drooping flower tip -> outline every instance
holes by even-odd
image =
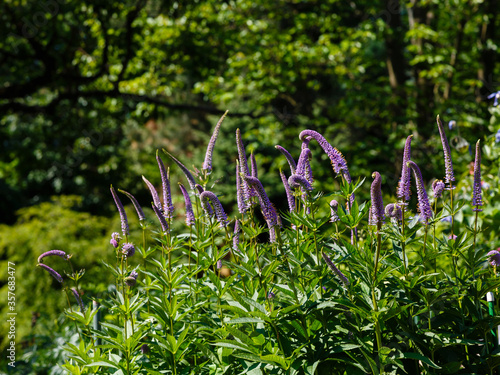
[[[401,221],[402,219],[402,210],[399,204],[389,203],[385,208],[385,215],[390,218],[397,219],[395,220]]]
[[[122,248],[122,253],[128,258],[132,257],[135,253],[135,248],[133,244],[131,243],[125,243]]]
[[[50,267],[42,263],[40,263],[36,265],[44,269],[50,273],[59,283],[63,283],[63,279],[61,275],[53,269]]]
[[[129,233],[129,229],[127,216],[122,203],[119,198],[114,189],[111,185],[110,190],[120,215],[122,232],[124,237],[128,235]]]
[[[177,159],[167,151],[163,148],[163,152],[169,156],[181,169],[186,177],[190,186],[191,190],[195,190],[196,182],[193,176],[189,170]]]
[[[313,189],[312,185],[309,182],[304,176],[296,174],[294,174],[289,177],[288,182],[291,188],[301,188],[308,192],[312,191]]]
[[[279,150],[285,157],[289,165],[291,170],[291,174],[294,174],[297,166],[295,161],[291,155],[286,149],[279,145],[276,145],[275,148]]]
[[[337,268],[328,255],[324,252],[322,252],[322,256],[330,269],[340,280],[344,285],[346,288],[349,284],[349,281],[345,275]]]
[[[135,286],[138,276],[138,274],[135,270],[131,272],[130,275],[125,278],[125,283],[130,287],[131,287]]]
[[[207,174],[210,174],[212,170],[212,160],[214,147],[218,136],[221,125],[226,116],[228,112],[227,109],[225,112],[219,120],[215,127],[207,148],[204,163],[203,161],[202,169],[204,172],[205,170]]]
[[[38,257],[38,263],[42,263],[43,258],[47,257],[48,256],[56,256],[60,257],[65,260],[69,260],[71,256],[65,253],[64,251],[60,250],[52,250],[45,252]]]

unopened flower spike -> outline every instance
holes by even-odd
[[[218,136],[221,125],[228,112],[229,111],[226,111],[219,120],[215,127],[207,148],[204,162],[202,168],[203,171],[206,171],[207,174],[210,174],[212,170],[212,159],[214,147]]]
[[[145,182],[147,186],[150,191],[153,201],[154,205],[161,211],[163,211],[160,199],[158,194],[155,188],[152,183],[143,176],[142,177],[143,181]]]
[[[115,248],[118,248],[119,244],[121,240],[121,237],[120,237],[118,232],[113,232],[111,236],[110,244]]]
[[[448,141],[445,132],[441,119],[438,114],[437,119],[437,123],[443,149],[445,165],[445,182],[451,184],[455,181],[452,162],[451,157],[451,153]]]
[[[135,286],[137,280],[138,274],[135,270],[131,272],[130,275],[125,278],[125,282],[127,285],[127,286],[131,287]]]
[[[46,252],[45,252],[38,257],[38,263],[41,263],[43,258],[47,257],[48,256],[56,256],[60,257],[65,260],[69,260],[70,256],[63,251],[61,250],[51,250]]]
[[[404,148],[403,157],[401,177],[397,189],[397,196],[401,202],[405,202],[409,201],[411,192],[410,184],[411,178],[411,173],[407,164],[411,158],[411,142],[413,135],[407,137]]]
[[[445,185],[443,181],[439,180],[434,180],[432,184],[433,193],[434,195],[434,199],[436,200],[440,198],[445,188]]]
[[[373,181],[371,185],[371,191],[370,189],[371,199],[371,207],[369,213],[369,224],[372,225],[382,224],[384,220],[384,208],[381,188],[382,182],[381,174],[375,170],[372,174]]]
[[[138,215],[140,221],[142,221],[146,219],[143,211],[141,207],[135,197],[131,194],[126,191],[119,189],[118,190],[118,191],[127,196],[131,201]]]
[[[342,174],[348,183],[351,183],[351,177],[348,170],[347,164],[343,156],[339,150],[335,148],[319,133],[315,131],[307,129],[301,132],[298,138],[303,141],[309,137],[311,137],[315,139],[330,159],[333,168],[336,174],[342,173]]]
[[[165,218],[159,208],[152,202],[152,208],[156,215],[159,221],[162,228],[163,233],[165,233],[169,231],[169,228],[168,223],[167,223]]]
[[[339,204],[337,200],[331,200],[329,204],[329,205],[331,209],[331,215],[330,222],[336,222],[340,220],[338,214],[338,206]]]
[[[236,140],[237,144],[238,156],[240,168],[240,173],[246,176],[250,176],[246,154],[241,135],[240,129],[236,129]],[[242,186],[244,194],[244,201],[246,206],[250,207],[251,203],[250,200],[255,194],[254,190],[243,178],[242,182]]]
[[[129,229],[127,216],[122,203],[116,193],[113,187],[111,185],[110,190],[118,210],[120,216],[122,232],[124,237],[128,235],[129,233]]]
[[[237,218],[235,221],[233,236],[233,250],[238,252],[239,251],[240,235],[241,231],[240,222]]]
[[[284,186],[288,204],[289,209],[289,213],[295,211],[295,200],[289,184],[288,180],[283,172],[280,169],[280,176]]]
[[[416,182],[417,190],[417,194],[419,207],[420,217],[423,222],[427,224],[432,217],[432,210],[429,203],[427,193],[424,184],[420,169],[414,161],[409,161],[408,165],[413,171]]]
[[[36,265],[44,269],[50,273],[59,283],[63,283],[63,279],[62,276],[53,269],[50,267],[42,263],[40,263]]]
[[[82,314],[84,311],[84,306],[80,295],[77,289],[75,288],[71,288],[71,290],[76,300],[80,307]]]
[[[257,165],[256,161],[255,156],[252,151],[250,156],[251,172],[251,176],[257,178],[258,178],[258,172]]]
[[[212,192],[208,191],[204,191],[200,196],[202,206],[208,216],[209,214],[208,207],[212,206],[216,217],[219,223],[220,227],[226,227],[228,224],[227,216],[219,200],[216,195]]]
[[[483,206],[482,196],[481,177],[481,156],[480,141],[478,140],[476,144],[475,156],[474,169],[474,178],[473,193],[473,197],[472,201],[473,211],[482,211],[481,206]]]
[[[185,203],[186,211],[186,223],[189,227],[190,226],[195,224],[195,218],[194,214],[191,200],[189,194],[185,188],[180,182],[179,186],[183,195]]]
[[[291,170],[291,174],[294,174],[297,166],[295,161],[291,155],[286,149],[279,145],[276,145],[275,148],[279,150],[285,157],[289,165]]]
[[[163,202],[163,210],[165,217],[171,219],[173,216],[174,207],[172,202],[170,182],[169,178],[169,174],[165,167],[163,162],[159,155],[158,149],[156,155],[157,162],[159,167],[162,184]]]
[[[164,149],[163,148],[163,152],[169,156],[181,169],[186,177],[190,186],[191,190],[195,190],[196,182],[193,176],[189,170],[177,159]]]
[[[322,252],[322,255],[325,261],[330,269],[340,280],[344,285],[344,287],[348,287],[349,283],[349,281],[345,275],[338,269],[330,258],[325,252]]]
[[[244,186],[241,176],[240,171],[239,161],[240,160],[236,159],[236,185],[237,201],[238,209],[239,213],[243,214],[247,212],[247,206],[245,202],[245,195],[246,193],[243,186]]]

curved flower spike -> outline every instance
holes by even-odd
[[[195,190],[196,183],[194,178],[190,171],[177,159],[164,149],[163,148],[163,152],[169,156],[181,169],[186,177],[190,186],[191,190]]]
[[[169,218],[173,218],[174,207],[172,203],[171,191],[169,178],[169,174],[165,168],[164,164],[162,160],[159,155],[158,150],[156,151],[156,157],[160,172],[162,184],[163,202],[163,209],[165,217]]]
[[[402,211],[401,207],[397,204],[391,203],[392,204],[388,204],[385,208],[385,214],[387,217],[396,219],[399,221],[403,220],[402,219]]]
[[[432,210],[429,203],[427,194],[419,167],[413,161],[409,161],[407,164],[413,170],[417,188],[417,193],[419,208],[420,215],[423,222],[427,224],[428,220],[432,218]]]
[[[202,170],[207,172],[207,174],[210,174],[212,170],[212,161],[213,151],[219,132],[222,123],[226,116],[228,112],[227,109],[225,112],[219,120],[215,127],[207,148],[204,162],[202,166]]]
[[[58,282],[62,283],[63,281],[63,280],[62,276],[53,269],[50,267],[42,263],[40,263],[36,265],[44,269],[50,273]]]
[[[71,288],[71,290],[80,307],[82,313],[83,311],[84,313],[84,306],[81,298],[79,293],[76,288]]]
[[[110,190],[118,210],[120,216],[122,232],[124,237],[128,235],[129,233],[129,229],[127,216],[122,203],[121,202],[114,189],[111,185]]]
[[[330,269],[340,280],[344,285],[344,287],[346,287],[350,284],[349,281],[345,275],[337,268],[328,255],[324,252],[322,252],[322,255],[325,261]]]
[[[313,187],[312,186],[304,176],[296,174],[294,174],[289,177],[288,182],[291,188],[301,188],[308,192],[312,191]]]
[[[185,201],[186,213],[186,223],[189,227],[190,226],[195,224],[195,218],[192,206],[191,200],[189,194],[185,188],[180,182],[179,185]]]
[[[256,190],[263,215],[270,229],[271,228],[278,225],[278,217],[276,211],[274,207],[270,201],[261,183],[258,179],[250,176],[242,176],[243,180],[244,180],[251,186]]]
[[[375,179],[374,180],[371,185],[371,207],[369,213],[369,225],[375,225],[382,224],[384,219],[384,208],[382,195],[381,188],[382,180],[381,176],[379,172],[373,172],[371,177]]]
[[[294,174],[297,166],[295,161],[291,155],[286,149],[279,145],[276,145],[275,148],[279,150],[285,157],[289,165],[291,170],[291,174]]]
[[[227,216],[219,200],[215,194],[209,191],[204,191],[200,196],[202,206],[206,213],[210,216],[209,212],[208,207],[212,206],[214,211],[215,211],[215,215],[219,223],[220,227],[226,227],[228,224]]]
[[[141,207],[135,197],[131,194],[126,191],[119,189],[118,190],[118,191],[126,195],[131,201],[135,208],[138,215],[140,221],[141,221],[145,220],[145,216],[143,211]]]
[[[162,207],[159,196],[155,188],[152,183],[150,183],[143,175],[142,178],[144,182],[145,182],[149,189],[153,200],[154,205],[160,210],[160,213],[162,211]]]
[[[289,208],[289,212],[291,212],[295,211],[295,200],[292,193],[288,180],[283,172],[280,169],[280,176],[282,180],[283,184],[285,188],[285,191]]]
[[[162,226],[162,231],[165,233],[169,231],[169,228],[168,223],[167,223],[165,218],[159,208],[153,203],[152,204],[152,208],[155,213],[157,217],[160,222],[161,228]]]
[[[43,258],[47,257],[48,256],[58,256],[65,260],[67,260],[71,257],[64,252],[65,251],[59,250],[51,250],[46,252],[45,252],[38,257],[38,263],[41,263]]]

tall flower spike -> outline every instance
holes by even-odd
[[[291,174],[294,174],[296,169],[296,163],[292,156],[291,155],[286,149],[279,145],[276,145],[275,148],[279,150],[285,157],[289,165],[291,170]]]
[[[372,174],[373,181],[371,185],[370,196],[371,194],[371,207],[369,213],[369,224],[372,225],[382,224],[384,219],[384,208],[381,188],[382,182],[381,174],[375,170]]]
[[[432,187],[434,196],[434,200],[436,200],[440,198],[445,188],[445,185],[443,181],[439,180],[434,180],[432,184]]]
[[[187,179],[191,189],[195,191],[196,182],[193,176],[189,170],[177,159],[164,149],[163,148],[163,152],[166,154],[180,167]]]
[[[235,220],[233,239],[233,250],[235,251],[239,251],[240,235],[241,232],[240,223],[238,219]]]
[[[401,202],[405,202],[409,201],[411,192],[410,186],[411,180],[411,173],[407,165],[411,158],[411,142],[413,135],[407,137],[404,148],[403,157],[401,177],[397,189],[397,196]]]
[[[427,193],[424,184],[420,169],[414,161],[409,161],[407,164],[413,171],[416,182],[417,189],[417,193],[419,208],[420,215],[423,222],[427,224],[428,220],[432,218],[432,210],[429,203]]]
[[[118,190],[118,191],[127,196],[131,201],[135,208],[138,215],[139,219],[141,222],[146,219],[143,211],[141,207],[135,197],[131,194],[126,191],[119,189]]]
[[[168,171],[166,170],[163,162],[159,155],[158,149],[156,155],[156,157],[160,172],[162,184],[163,202],[163,209],[165,217],[171,219],[173,216],[174,207],[172,203],[171,191]]]
[[[76,288],[71,288],[71,290],[76,300],[80,307],[82,314],[84,311],[84,306],[81,298],[79,293]]]
[[[344,285],[346,288],[349,284],[349,281],[343,273],[337,268],[328,255],[324,252],[322,252],[322,255],[325,261],[330,269],[340,280]]]
[[[167,223],[165,218],[159,208],[153,202],[152,204],[152,208],[155,213],[157,217],[160,222],[161,228],[162,226],[162,231],[165,233],[169,231],[169,228],[168,223]]]
[[[36,265],[44,269],[50,273],[60,284],[61,282],[62,284],[63,280],[62,276],[53,269],[50,267],[42,263]]]
[[[482,198],[481,175],[481,157],[480,140],[478,140],[476,144],[475,160],[474,165],[474,178],[473,193],[472,206],[476,207],[472,211],[482,211],[481,206],[483,206]]]
[[[124,237],[128,235],[129,233],[129,229],[127,216],[122,203],[121,202],[114,189],[111,185],[110,190],[118,210],[120,216],[122,232]]]
[[[312,173],[310,165],[311,153],[310,149],[308,148],[303,148],[299,157],[295,174],[300,175],[307,179],[307,180],[311,185],[313,182]]]
[[[347,164],[343,156],[338,149],[334,148],[321,134],[315,131],[311,130],[305,130],[300,133],[299,139],[303,141],[308,138],[306,137],[311,137],[315,139],[330,159],[332,166],[336,174],[342,173],[342,174],[348,183],[351,183],[351,177],[348,170]]]
[[[236,161],[236,183],[237,199],[238,211],[242,214],[246,213],[247,211],[247,206],[245,202],[245,192],[243,187],[243,183],[240,172],[239,160],[237,158]]]
[[[226,227],[228,224],[227,216],[219,200],[215,194],[209,191],[204,191],[200,196],[201,202],[204,210],[209,216],[209,212],[207,207],[212,206],[214,211],[215,211],[215,215],[219,223],[220,227]]]
[[[288,180],[283,172],[280,169],[280,176],[282,180],[284,186],[288,204],[289,208],[289,212],[291,212],[295,211],[295,200],[292,193]]]
[[[445,182],[450,184],[455,181],[452,162],[451,157],[451,153],[448,141],[445,132],[441,119],[438,114],[437,119],[437,123],[443,149],[445,165]]]
[[[338,214],[338,206],[339,204],[337,200],[331,200],[329,204],[331,209],[331,217],[330,222],[336,222],[340,220]]]
[[[48,256],[58,256],[65,260],[67,260],[71,257],[64,252],[65,251],[59,250],[51,250],[46,252],[45,252],[38,257],[38,263],[41,263],[43,258],[47,257]]]
[[[258,173],[256,161],[255,156],[254,157],[253,151],[250,156],[251,172],[251,176],[253,177],[258,178]]]
[[[195,218],[192,206],[192,203],[189,194],[185,188],[180,182],[179,184],[179,188],[180,188],[184,198],[186,210],[186,223],[189,227],[190,226],[195,224]]]
[[[204,162],[202,168],[202,170],[207,172],[207,174],[210,174],[212,170],[212,161],[213,151],[219,132],[222,123],[228,112],[229,111],[226,111],[219,120],[215,127],[207,148]]]
[[[246,154],[241,135],[239,127],[236,131],[236,138],[238,154],[240,169],[240,173],[246,176],[250,176]],[[250,199],[253,195],[252,194],[252,189],[244,179],[242,181],[242,186],[244,194],[244,201],[246,206],[250,206]]]
[[[142,178],[144,182],[145,182],[149,189],[153,200],[154,205],[161,211],[163,210],[159,196],[155,188],[152,183],[149,182],[143,175]]]
[[[305,177],[297,174],[294,174],[289,177],[288,182],[291,188],[298,188],[300,187],[304,191],[309,192],[313,190],[313,186],[309,183]]]
[[[270,230],[270,238],[271,242],[275,242],[275,234],[274,227],[280,225],[280,221],[276,210],[270,201],[260,181],[256,178],[249,176],[242,176],[245,181],[256,190],[264,219],[265,219]]]

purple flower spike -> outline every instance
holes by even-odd
[[[190,171],[177,159],[164,149],[163,148],[163,152],[166,154],[180,167],[187,179],[191,189],[195,190],[196,183],[194,178]]]
[[[481,206],[483,206],[482,198],[481,175],[481,156],[480,141],[478,140],[476,144],[476,149],[474,167],[474,178],[473,193],[472,206],[476,207],[472,211],[482,211]]]
[[[338,206],[339,204],[337,200],[331,200],[329,204],[331,209],[331,217],[330,222],[336,222],[340,220],[337,212],[338,210]]]
[[[71,288],[71,290],[80,307],[82,314],[84,311],[84,306],[81,298],[79,293],[76,288]]]
[[[129,229],[127,216],[123,206],[113,187],[111,185],[110,190],[112,195],[120,215],[121,223],[121,225],[123,236],[127,236],[129,233]]]
[[[373,172],[372,175],[373,181],[371,185],[371,207],[369,213],[369,225],[375,225],[382,224],[384,220],[384,208],[381,188],[382,182],[381,176],[379,172]]]
[[[314,138],[312,137],[306,137],[302,142],[301,149],[308,148],[309,146],[310,141]]]
[[[156,157],[160,172],[162,184],[163,202],[163,210],[165,217],[171,219],[173,216],[174,207],[172,203],[170,183],[169,178],[169,174],[165,167],[163,162],[159,155],[158,151],[157,149]]]
[[[450,184],[455,181],[452,163],[451,157],[451,153],[448,141],[445,132],[441,119],[438,114],[437,119],[437,123],[443,148],[445,165],[445,182]]]
[[[258,195],[259,201],[264,218],[267,221],[269,228],[273,227],[278,225],[278,219],[276,211],[274,207],[270,201],[259,179],[249,176],[242,176],[243,178],[250,186],[254,187]]]
[[[297,174],[294,174],[289,177],[288,182],[291,188],[301,188],[305,191],[310,193],[313,189],[312,185],[311,185],[305,177]]]
[[[411,156],[411,142],[413,135],[409,135],[406,140],[404,149],[403,158],[401,178],[398,185],[397,192],[397,196],[401,201],[405,202],[409,201],[411,192],[410,186],[411,174],[407,165],[410,160]]]
[[[195,191],[197,191],[198,195],[199,195],[204,192],[204,188],[201,185],[197,184],[195,186]]]
[[[300,175],[306,178],[309,183],[312,184],[313,182],[312,171],[310,166],[311,152],[309,148],[303,148],[301,152],[300,156],[298,160],[297,167],[295,174]]]
[[[219,120],[215,127],[207,148],[207,149],[204,162],[202,168],[202,170],[207,171],[207,174],[210,174],[212,170],[212,159],[213,151],[219,132],[222,123],[228,112],[229,111],[226,111]]]
[[[169,231],[169,227],[167,222],[165,218],[159,208],[153,203],[152,204],[152,208],[161,224],[162,230],[165,233]]]
[[[47,257],[48,256],[58,256],[65,260],[67,260],[71,257],[64,252],[65,251],[59,250],[51,250],[41,254],[38,258],[38,263],[41,263],[43,258]]]
[[[334,264],[328,255],[324,252],[322,252],[322,255],[324,259],[328,266],[334,274],[338,277],[345,287],[349,286],[349,281],[346,277]]]
[[[342,173],[342,174],[348,183],[351,183],[351,177],[348,170],[347,164],[343,156],[339,150],[335,148],[319,133],[315,131],[311,130],[303,130],[299,136],[300,140],[304,141],[307,137],[311,137],[315,139],[330,159],[334,170],[336,174]]]
[[[254,154],[253,155],[253,151],[250,156],[251,172],[251,176],[257,178],[258,178],[258,173],[257,166]]]
[[[233,250],[238,252],[239,251],[240,235],[241,232],[240,223],[238,219],[236,219],[235,222],[233,236]]]
[[[393,218],[399,221],[403,220],[402,219],[402,211],[401,207],[397,204],[391,203],[392,204],[388,204],[385,208],[385,215],[390,218]]]
[[[227,217],[223,208],[219,200],[215,194],[209,191],[204,191],[200,196],[202,206],[208,216],[209,214],[208,207],[212,206],[213,210],[215,211],[215,215],[219,223],[220,227],[227,227],[228,223]]]
[[[189,194],[185,188],[180,182],[179,185],[185,201],[186,213],[186,223],[189,227],[190,226],[195,224],[195,218],[192,206],[191,200]]]
[[[131,272],[129,276],[125,278],[125,283],[130,287],[136,286],[135,285],[138,277],[138,274],[135,270]]]
[[[434,180],[432,184],[433,193],[434,195],[434,199],[436,200],[440,198],[445,188],[445,185],[443,181],[439,180]]]
[[[111,236],[110,245],[111,243],[114,248],[118,248],[119,244],[119,243],[121,240],[119,233],[115,232],[113,232]]]
[[[288,162],[289,165],[291,170],[291,174],[294,174],[297,166],[295,161],[288,151],[286,149],[279,145],[276,145],[275,148],[279,150],[285,157]]]
[[[408,166],[413,170],[417,188],[417,193],[419,208],[420,216],[422,221],[427,224],[428,220],[432,218],[432,211],[428,199],[428,197],[420,170],[416,163],[409,161]]]
[[[280,174],[283,184],[285,188],[285,191],[289,208],[289,212],[291,212],[295,211],[295,200],[292,193],[288,180],[283,172],[280,169]]]
[[[488,251],[487,255],[489,258],[489,263],[493,266],[500,266],[500,252],[497,250],[493,250],[489,252]]]
[[[242,214],[246,213],[247,211],[247,206],[245,203],[245,193],[243,185],[243,183],[240,172],[239,160],[237,158],[236,163],[236,185],[237,197],[238,211]]]
[[[136,200],[134,196],[126,191],[119,189],[118,190],[118,191],[126,195],[131,201],[135,208],[138,215],[139,219],[141,222],[146,219],[143,211],[137,200]]]
[[[247,159],[245,150],[241,136],[240,129],[236,129],[236,140],[237,144],[238,154],[240,169],[240,173],[245,176],[249,176],[250,174],[248,167]],[[252,196],[252,189],[244,179],[242,181],[242,186],[244,194],[244,201],[246,206],[250,206],[250,199]]]
[[[149,189],[153,200],[154,205],[161,211],[163,210],[162,207],[159,196],[154,186],[143,176],[142,177],[143,181],[145,182]]]
[[[133,244],[131,243],[125,243],[122,248],[122,253],[128,258],[132,257],[135,253],[135,248]]]
[[[62,283],[63,281],[63,280],[62,276],[50,267],[42,263],[36,265],[44,269],[50,273],[58,282]]]

